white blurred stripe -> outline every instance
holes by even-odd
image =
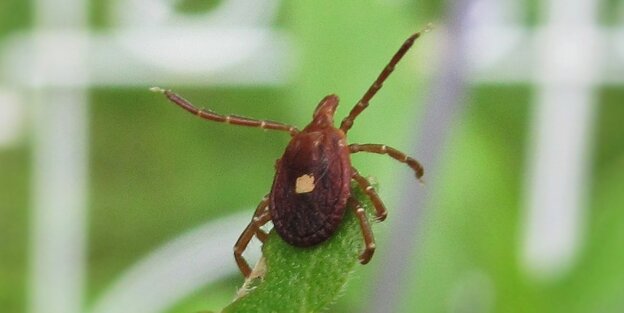
[[[593,123],[594,110],[591,96],[585,91],[546,89],[539,93],[539,104],[536,108],[536,119],[533,125],[534,131],[533,154],[529,168],[528,205],[523,233],[524,237],[522,265],[532,276],[546,279],[564,274],[573,264],[574,258],[582,242],[584,226],[584,213],[588,183],[587,171],[590,142],[589,137]]]
[[[16,92],[12,92],[11,90],[0,87],[0,148],[6,145],[13,144],[20,136],[22,131],[24,119],[24,114],[25,112],[23,103],[21,103],[21,97]]]
[[[198,29],[186,29],[180,28],[127,30],[103,33],[88,33],[80,30],[40,31],[35,34],[17,35],[7,40],[5,46],[0,47],[0,81],[5,80],[19,86],[28,87],[44,85],[52,87],[121,86],[184,85],[279,85],[286,81],[293,64],[291,47],[288,36],[281,32],[264,28],[232,27],[224,28],[213,27]],[[79,68],[71,50],[67,46],[80,46],[89,57]],[[47,51],[47,57],[38,64],[31,62],[40,51]]]
[[[35,67],[29,74],[35,76],[38,83],[30,90],[35,116],[33,123],[34,140],[33,157],[31,245],[30,259],[31,263],[29,305],[29,313],[79,313],[83,311],[83,296],[85,288],[86,233],[86,214],[88,182],[88,170],[87,97],[83,89],[52,89],[41,80],[48,71],[63,69],[63,76],[73,81],[83,80],[86,75],[85,70],[86,54],[86,42],[79,38],[67,44],[51,49],[43,40],[35,40],[31,63]],[[35,32],[65,29],[85,29],[87,21],[87,1],[75,0],[34,0]]]
[[[87,163],[87,110],[85,94],[79,91],[46,90],[36,93],[35,98],[36,105],[30,107],[35,110],[34,131],[33,184],[32,189],[33,199],[31,240],[30,313],[78,313],[82,311],[85,269],[86,221]]]
[[[238,273],[233,254],[233,246],[241,232],[251,220],[251,209],[238,214],[211,221],[174,239],[152,252],[122,274],[104,294],[100,296],[90,311],[92,313],[125,313],[132,312],[151,313],[164,312],[181,300],[190,295],[195,291],[208,284]],[[244,256],[250,256],[248,260],[253,265],[252,261],[258,258],[260,254],[259,244],[251,245]]]
[[[596,2],[591,0],[568,1],[564,0],[552,0],[545,3],[546,25],[538,46],[539,59],[536,65],[536,79],[540,84],[537,90],[532,142],[529,160],[525,222],[522,230],[523,244],[521,258],[523,268],[536,279],[548,279],[560,277],[571,267],[581,246],[584,232],[584,213],[588,188],[589,150],[591,146],[591,134],[596,107],[596,98],[593,91],[598,72],[601,68],[598,30],[595,24],[596,12]]]
[[[37,28],[51,30],[49,29],[76,28],[81,29],[87,26],[88,20],[88,1],[74,0],[33,0],[36,25]]]

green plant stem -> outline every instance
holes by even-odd
[[[344,220],[337,231],[331,238],[319,245],[309,248],[298,248],[285,243],[273,230],[263,246],[263,257],[266,264],[266,271],[263,277],[254,279],[245,285],[251,286],[244,296],[240,297],[222,311],[226,313],[247,312],[318,312],[324,309],[338,298],[356,264],[364,246],[362,234],[357,220],[351,208],[347,208]],[[370,215],[372,205],[369,200],[358,187],[352,185],[352,193],[362,204]]]

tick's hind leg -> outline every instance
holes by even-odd
[[[363,251],[359,258],[361,264],[367,264],[372,257],[376,247],[374,237],[364,209],[359,201],[355,198],[351,197],[348,202],[348,206],[353,209],[355,214],[358,219],[359,224],[361,229],[364,240],[365,246]]]
[[[229,124],[275,130],[284,131],[289,132],[292,136],[300,132],[296,127],[278,122],[265,120],[260,120],[234,115],[222,115],[209,110],[205,110],[197,108],[187,100],[175,93],[169,90],[165,90],[158,87],[154,87],[149,90],[162,93],[172,102],[189,112],[204,119]]]
[[[242,274],[246,277],[250,275],[252,271],[249,265],[244,258],[242,254],[246,249],[250,241],[254,235],[262,242],[266,241],[267,234],[260,228],[269,221],[272,220],[267,209],[269,201],[268,195],[263,198],[263,199],[258,206],[251,221],[242,233],[234,246],[234,256],[237,264]]]
[[[400,162],[407,164],[415,172],[416,178],[420,181],[422,181],[422,177],[424,174],[424,170],[422,166],[419,162],[412,158],[408,156],[404,153],[393,148],[385,145],[379,144],[350,144],[349,147],[351,153],[363,152],[367,152],[379,154],[385,154],[391,157]]]
[[[360,175],[356,169],[352,167],[352,177],[371,200],[375,208],[376,212],[376,217],[379,222],[385,220],[387,213],[385,206],[379,197],[374,188],[366,178]]]

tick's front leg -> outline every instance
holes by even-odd
[[[189,112],[201,118],[212,121],[235,125],[253,127],[289,132],[293,136],[300,132],[297,128],[291,125],[285,124],[278,122],[266,120],[261,120],[235,115],[224,115],[208,110],[200,109],[196,107],[187,100],[170,90],[165,90],[158,87],[154,87],[149,90],[164,94],[168,100]]]

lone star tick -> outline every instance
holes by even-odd
[[[382,144],[348,144],[346,136],[357,116],[368,106],[369,102],[380,89],[397,64],[422,33],[418,32],[410,36],[402,45],[366,92],[342,121],[339,129],[334,126],[333,118],[340,99],[335,95],[329,95],[322,99],[314,111],[312,122],[302,130],[290,125],[266,120],[259,120],[233,115],[221,115],[212,111],[199,109],[183,98],[172,91],[154,87],[152,91],[163,93],[171,102],[204,119],[223,123],[289,132],[292,137],[283,154],[276,164],[276,172],[270,193],[264,197],[257,207],[251,221],[241,235],[234,246],[234,256],[239,269],[246,278],[251,274],[251,268],[241,255],[254,235],[264,243],[268,234],[260,227],[272,220],[275,229],[282,239],[293,246],[302,247],[313,246],[326,240],[335,232],[341,221],[347,208],[353,209],[362,231],[365,247],[359,258],[362,265],[369,262],[375,250],[375,244],[373,234],[362,205],[351,194],[350,183],[353,179],[370,199],[375,208],[377,220],[383,221],[387,214],[385,206],[370,183],[351,165],[350,154],[360,152],[367,152],[387,155],[409,166],[415,173],[417,180],[424,175],[423,167],[414,159],[395,149]]]

